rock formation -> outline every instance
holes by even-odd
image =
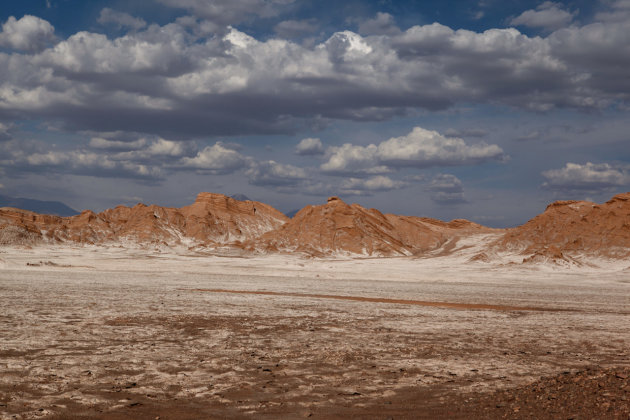
[[[577,264],[581,256],[630,257],[630,193],[620,194],[601,205],[583,201],[560,201],[549,205],[545,211],[522,226],[507,230],[492,229],[461,219],[444,222],[435,219],[387,214],[355,204],[350,205],[332,196],[325,205],[307,206],[290,219],[269,205],[253,201],[240,201],[220,194],[200,193],[193,204],[180,208],[171,208],[140,204],[133,207],[120,206],[98,213],[87,210],[78,215],[64,218],[12,208],[0,208],[0,244],[26,245],[38,242],[72,242],[92,244],[153,245],[218,248],[226,246],[256,252],[298,252],[310,255],[351,255],[374,256],[443,255],[458,247],[457,241],[475,234],[494,233],[498,239],[476,244],[479,252],[470,261],[489,262],[504,253],[522,255],[524,263],[553,262]]]
[[[277,228],[288,220],[282,213],[265,204],[252,201],[239,201],[221,194],[201,193],[193,204],[179,209],[140,204],[133,207],[119,206],[97,214],[89,210],[84,211],[78,215],[64,218],[9,208],[0,208],[0,241],[11,242],[11,236],[24,241],[32,241],[38,239],[50,241],[68,241],[86,243],[131,242],[141,244],[158,244],[173,245],[180,244],[213,246],[253,239],[270,230]]]
[[[366,209],[357,204],[348,205],[337,197],[330,197],[325,205],[308,206],[299,211],[292,219],[278,229],[266,233],[254,243],[248,243],[249,247],[264,251],[293,251],[316,255],[353,254],[372,256],[418,255],[438,248],[449,240],[461,235],[490,230],[468,221],[458,220],[448,223],[432,219],[384,214],[375,209]]]
[[[550,204],[544,212],[521,226],[509,230],[495,245],[498,249],[518,251],[525,255],[532,255],[534,261],[544,257],[552,259],[567,259],[569,255],[592,255],[617,258],[630,257],[630,192],[615,196],[604,204],[598,204],[586,201],[560,201]]]

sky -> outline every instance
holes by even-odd
[[[0,9],[0,195],[60,201],[76,209],[103,210],[117,205],[152,204],[180,207],[191,203],[200,191],[244,195],[288,212],[310,204],[321,204],[331,195],[385,212],[443,219],[463,218],[494,227],[516,226],[541,213],[549,202],[562,199],[603,201],[630,188],[630,0],[516,1],[485,0],[401,1],[263,0],[26,0],[3,3]]]

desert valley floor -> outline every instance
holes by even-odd
[[[288,255],[222,256],[187,251],[127,249],[102,246],[40,246],[28,247],[0,247],[0,418],[107,419],[288,418],[618,418],[627,420],[630,410],[630,261],[600,261],[593,267],[467,262],[475,250],[434,258],[309,258]]]

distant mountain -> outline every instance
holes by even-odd
[[[284,214],[289,218],[293,218],[301,209],[296,209],[291,211],[290,211]]]
[[[3,195],[0,195],[0,207],[12,207],[31,211],[42,214],[49,214],[64,217],[72,216],[80,213],[61,202],[55,201],[45,201],[33,199],[11,197]]]
[[[243,194],[238,193],[236,194],[230,196],[230,197],[236,200],[241,201],[252,201],[250,198]]]

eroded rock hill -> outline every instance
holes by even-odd
[[[544,212],[521,226],[509,230],[494,245],[496,249],[517,251],[530,256],[525,260],[534,262],[544,259],[560,260],[579,255],[591,255],[618,258],[630,257],[630,193],[624,193],[615,196],[604,204],[598,204],[586,201],[560,201],[550,204]]]
[[[190,245],[214,246],[228,244],[237,244],[242,241],[251,240],[284,224],[288,219],[285,215],[266,204],[253,201],[239,201],[221,194],[200,193],[193,204],[180,208],[171,208],[140,204],[133,207],[119,206],[97,214],[87,210],[76,216],[63,218],[10,208],[0,208],[0,243],[26,243],[40,240],[51,241],[68,241],[93,244],[128,241],[139,244]]]
[[[133,207],[119,206],[97,214],[89,210],[75,216],[62,218],[11,208],[0,208],[0,244],[27,244],[39,242],[72,242],[92,244],[153,245],[218,248],[223,247],[240,251],[268,253],[273,252],[299,252],[315,256],[340,255],[386,256],[422,255],[434,256],[474,249],[473,261],[489,262],[510,254],[530,263],[547,262],[577,262],[583,256],[630,258],[630,193],[620,194],[603,204],[581,201],[561,201],[549,205],[545,211],[522,226],[506,230],[492,229],[461,219],[444,222],[435,219],[387,214],[355,204],[350,205],[332,196],[325,205],[306,206],[290,219],[269,205],[253,201],[239,201],[221,194],[201,193],[193,204],[180,208],[171,208],[140,204]]]
[[[463,235],[492,230],[465,220],[456,220],[447,223],[434,219],[384,214],[375,209],[366,209],[357,204],[350,205],[335,197],[331,197],[325,205],[308,206],[299,211],[291,220],[278,229],[266,233],[256,241],[248,243],[249,248],[268,252],[283,251],[293,251],[316,255],[357,254],[371,256],[389,256],[418,255],[441,248],[448,241]]]

